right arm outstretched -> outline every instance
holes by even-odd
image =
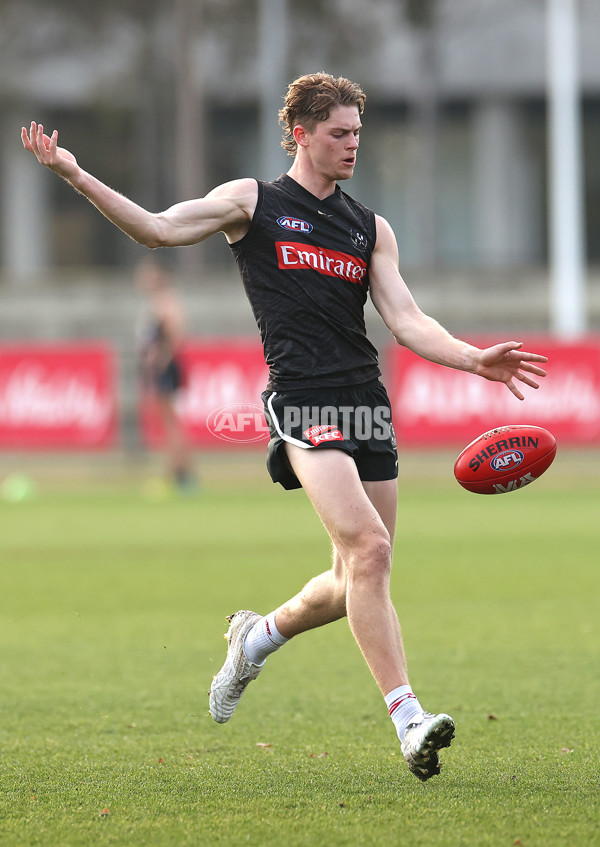
[[[32,122],[29,132],[22,127],[21,135],[24,148],[35,155],[39,162],[66,180],[73,188],[86,197],[109,220],[134,240],[150,248],[182,246],[197,243],[218,232],[224,232],[229,241],[236,241],[244,235],[250,224],[257,200],[257,182],[251,179],[236,180],[217,187],[204,197],[179,203],[160,213],[151,213],[109,187],[81,168],[72,153],[58,146],[58,133],[55,129],[51,136],[44,134],[43,126]]]

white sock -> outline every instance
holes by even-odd
[[[384,698],[399,738],[403,743],[407,727],[417,717],[424,712],[416,696],[409,685],[403,685],[389,692]]]
[[[248,660],[252,663],[258,665],[263,664],[268,656],[277,650],[286,643],[289,639],[283,637],[277,628],[275,621],[275,612],[272,612],[255,623],[248,632],[244,641],[244,651]]]

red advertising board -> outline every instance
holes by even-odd
[[[545,427],[563,444],[596,444],[600,442],[600,339],[591,339],[572,344],[559,342],[554,339],[537,338],[524,342],[524,349],[548,356],[547,377],[539,381],[541,386],[537,391],[521,384],[525,400],[518,401],[505,386],[425,361],[404,348],[396,346],[387,352],[387,385],[392,404],[394,425],[400,446],[425,446],[464,445],[483,432],[505,424],[527,423]],[[485,347],[496,341],[478,339],[472,343]]]
[[[268,371],[259,340],[224,339],[190,343],[182,350],[181,357],[185,383],[176,401],[179,416],[190,444],[194,446],[216,448],[238,444],[246,447],[263,446],[269,438],[260,397],[267,384]],[[141,418],[143,437],[149,447],[160,447],[164,441],[164,430],[155,404],[148,395],[141,397]]]
[[[540,338],[526,341],[525,348],[548,355],[547,375],[538,391],[524,387],[525,401],[517,401],[504,386],[427,362],[397,345],[384,352],[385,379],[392,403],[395,427],[400,447],[460,446],[487,430],[509,423],[528,423],[548,428],[562,444],[580,445],[600,443],[600,339],[593,338],[570,344]],[[115,356],[110,347],[101,343],[0,345],[0,449],[98,449],[113,446],[116,439],[116,405]],[[260,396],[267,382],[267,370],[258,340],[224,339],[189,344],[183,354],[186,383],[177,405],[191,444],[200,447],[225,447],[233,444],[263,447],[268,437]],[[147,399],[142,403],[142,425],[146,443],[155,448],[163,443],[160,416]],[[480,338],[476,344],[492,343]]]
[[[116,434],[116,394],[114,356],[108,345],[97,343],[70,343],[66,344],[25,344],[0,346],[0,449],[95,449],[113,446]]]

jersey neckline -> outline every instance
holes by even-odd
[[[297,194],[302,194],[309,198],[316,206],[328,204],[336,201],[341,197],[342,191],[338,183],[336,183],[334,192],[322,200],[315,195],[286,173],[283,173],[275,182],[283,185]]]

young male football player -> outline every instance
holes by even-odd
[[[203,198],[179,203],[161,213],[151,214],[81,169],[72,154],[58,146],[56,130],[48,137],[36,123],[21,131],[24,147],[88,198],[107,218],[136,241],[151,248],[191,245],[222,231],[235,257],[260,331],[270,375],[263,399],[271,434],[267,463],[273,480],[288,488],[303,487],[333,542],[333,566],[313,579],[295,596],[265,616],[244,609],[229,617],[227,660],[212,682],[209,705],[212,717],[221,724],[230,718],[249,682],[257,677],[269,655],[295,635],[345,617],[386,703],[410,770],[423,781],[440,772],[439,752],[454,737],[454,723],[450,715],[425,712],[410,686],[400,627],[389,591],[397,502],[397,456],[388,398],[381,382],[377,352],[366,336],[363,309],[368,294],[396,341],[428,360],[504,383],[517,398],[524,399],[516,380],[537,389],[534,376],[543,377],[543,356],[522,351],[520,342],[505,342],[482,350],[455,338],[418,308],[398,271],[398,249],[389,223],[344,193],[338,183],[353,177],[365,98],[358,84],[320,72],[301,77],[290,84],[280,118],[285,133],[283,146],[294,158],[289,171],[271,183],[245,178],[220,185]]]

